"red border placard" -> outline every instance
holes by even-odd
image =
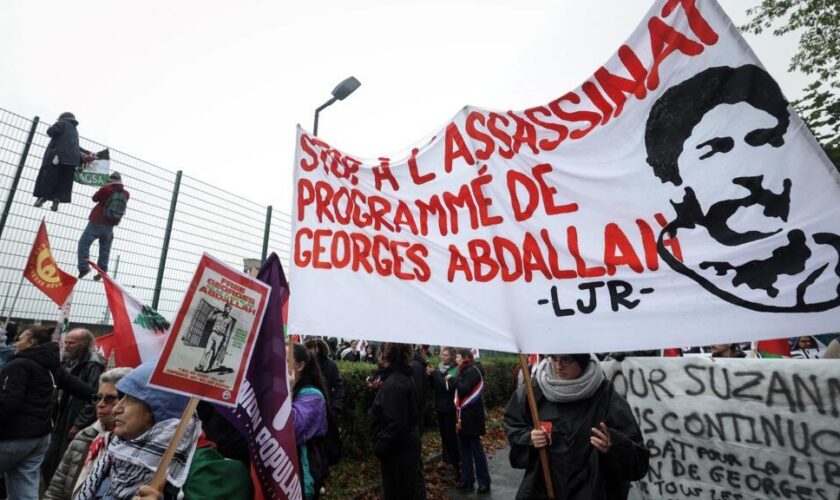
[[[250,363],[253,346],[259,332],[271,287],[247,275],[229,267],[220,261],[205,253],[201,259],[184,297],[180,308],[167,338],[160,356],[148,384],[169,391],[207,400],[219,404],[235,407],[241,383]],[[164,369],[168,363],[175,343],[180,337],[182,327],[190,305],[201,284],[201,280],[205,269],[209,269],[242,286],[259,294],[260,298],[256,308],[255,320],[251,326],[246,343],[242,352],[243,360],[240,364],[231,390],[165,373]]]

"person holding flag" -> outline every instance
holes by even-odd
[[[480,441],[480,436],[486,433],[485,420],[485,409],[482,395],[484,388],[484,375],[478,365],[474,361],[474,355],[472,349],[457,349],[456,360],[458,368],[455,384],[456,389],[454,399],[461,465],[460,481],[457,490],[472,490],[477,479],[479,494],[489,493],[491,480],[486,455]]]
[[[51,210],[57,211],[60,203],[71,203],[72,191],[75,170],[82,163],[96,158],[80,148],[77,127],[79,123],[72,112],[63,112],[55,123],[47,129],[47,135],[51,138],[44,152],[41,166],[34,186],[33,195],[36,199],[34,206],[41,207],[47,201],[52,201]]]

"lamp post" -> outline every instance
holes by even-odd
[[[336,102],[335,101],[344,99],[356,90],[361,84],[355,77],[351,76],[344,80],[335,87],[332,92],[333,97],[320,106],[315,110],[313,131],[313,135],[317,136],[318,134],[319,112]]]

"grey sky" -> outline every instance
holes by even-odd
[[[324,140],[358,157],[375,157],[399,151],[438,129],[465,104],[498,109],[519,109],[548,101],[579,85],[618,48],[651,6],[648,0],[547,1],[543,0],[306,1],[302,2],[248,1],[243,2],[148,0],[144,2],[4,0],[0,9],[0,52],[5,58],[0,70],[0,107],[28,116],[37,115],[50,122],[66,109],[77,113],[81,134],[167,168],[175,169],[288,212],[291,204],[291,178],[296,122],[310,130],[314,108],[327,99],[333,86],[351,74],[363,83],[354,95],[321,113],[320,135]],[[803,76],[787,74],[787,66],[797,47],[797,37],[776,38],[768,33],[746,39],[790,99],[798,97],[805,82]],[[723,7],[737,25],[746,21],[745,10],[759,1],[722,0]]]

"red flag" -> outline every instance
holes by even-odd
[[[36,239],[30,252],[27,264],[24,270],[24,276],[60,307],[64,304],[74,287],[77,281],[75,277],[62,271],[55,262],[51,249],[45,224],[42,220],[37,233]]]
[[[790,345],[787,339],[783,338],[781,339],[775,339],[760,341],[757,342],[756,350],[757,350],[760,357],[767,358],[791,357]]]
[[[678,348],[667,348],[662,351],[662,356],[665,357],[681,357],[683,356],[682,349]]]
[[[95,342],[95,348],[98,353],[103,356],[106,360],[110,357],[111,353],[115,351],[117,344],[115,337],[113,332],[96,337]]]

